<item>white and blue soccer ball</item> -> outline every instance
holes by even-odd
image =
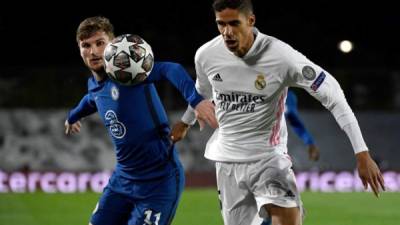
[[[139,83],[146,79],[152,70],[154,63],[154,56],[150,45],[143,39],[140,36],[131,34],[125,34],[117,37],[107,45],[104,51],[104,63],[105,71],[112,80],[124,85],[134,85]]]

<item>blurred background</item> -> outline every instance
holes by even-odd
[[[82,134],[71,137],[64,136],[64,121],[68,110],[74,106],[86,92],[86,81],[90,74],[82,62],[75,38],[77,26],[86,17],[100,15],[108,17],[114,25],[116,34],[131,33],[138,34],[151,44],[157,61],[174,61],[182,64],[195,77],[193,65],[195,50],[218,34],[210,1],[151,1],[134,3],[127,7],[115,5],[84,7],[80,5],[51,4],[41,9],[39,4],[33,11],[12,6],[0,10],[0,38],[1,46],[0,64],[0,192],[30,192],[44,189],[50,192],[68,192],[91,190],[100,191],[115,163],[113,148],[106,132],[97,115],[84,120]],[[315,4],[297,3],[274,3],[256,0],[254,4],[256,17],[256,26],[262,32],[285,41],[331,73],[341,84],[349,103],[357,116],[366,141],[374,158],[388,175],[393,192],[400,190],[400,153],[397,148],[400,143],[400,54],[399,35],[400,13],[389,5],[379,4],[350,6],[340,2]],[[308,161],[307,148],[289,127],[289,151],[293,158],[295,170],[305,179],[303,187],[321,191],[326,182],[329,190],[358,190],[356,175],[354,173],[355,161],[350,143],[329,112],[303,90],[294,89],[297,95],[300,114],[322,153],[319,162]],[[200,131],[195,126],[185,140],[177,145],[187,173],[189,186],[215,186],[213,164],[203,158],[204,145],[213,130]],[[169,83],[160,83],[156,85],[169,115],[171,124],[179,120],[187,105],[177,92]],[[331,173],[325,180],[320,181],[325,172]],[[335,183],[345,182],[344,189]],[[61,186],[47,184],[59,181]],[[312,186],[317,180],[319,185]],[[75,181],[75,186],[69,184]]]

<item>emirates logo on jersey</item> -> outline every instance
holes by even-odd
[[[255,81],[255,88],[259,90],[261,90],[265,88],[266,86],[265,76],[261,74],[259,75],[258,75],[256,80]]]
[[[266,96],[262,95],[256,95],[252,93],[237,92],[223,93],[217,91],[215,92],[216,96],[216,104],[219,109],[225,111],[229,112],[233,111],[237,111],[249,113],[255,112],[256,105],[259,104],[263,104],[266,100]]]

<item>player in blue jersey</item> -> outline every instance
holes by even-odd
[[[319,158],[319,154],[320,156],[319,150],[315,144],[314,140],[312,136],[308,130],[305,127],[298,113],[297,106],[297,98],[294,92],[289,89],[287,95],[285,106],[285,117],[289,123],[292,127],[294,131],[303,142],[304,144],[308,146],[308,149],[309,159],[313,161],[317,161]]]
[[[115,169],[92,216],[90,223],[94,225],[126,224],[131,225],[137,224],[144,225],[148,224],[163,225],[171,224],[184,184],[184,174],[174,146],[169,137],[170,130],[166,113],[153,83],[162,80],[167,80],[175,86],[190,105],[197,110],[197,114],[206,120],[209,125],[213,127],[217,126],[212,103],[203,99],[196,91],[193,80],[178,63],[156,62],[148,78],[143,82],[134,86],[123,86],[113,82],[108,78],[104,70],[102,57],[106,45],[114,38],[113,27],[109,20],[103,17],[92,17],[82,21],[77,30],[77,40],[82,58],[87,67],[91,70],[92,74],[88,81],[88,92],[76,107],[69,112],[65,125],[67,134],[78,133],[81,128],[80,119],[93,113],[98,112],[113,141],[117,160]]]

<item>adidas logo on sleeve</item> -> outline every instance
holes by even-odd
[[[219,73],[218,73],[215,75],[214,76],[212,79],[213,81],[217,81],[222,82],[223,81]]]

